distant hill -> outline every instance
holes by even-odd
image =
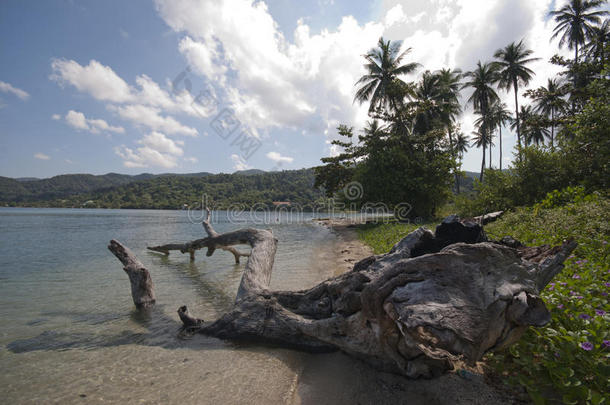
[[[22,182],[31,181],[40,180],[39,178],[31,177],[23,177],[19,178],[15,178],[15,180]]]
[[[34,179],[28,180],[0,177],[0,205],[47,207],[83,207],[173,209],[201,205],[202,196],[206,196],[209,205],[219,208],[226,208],[235,204],[272,206],[273,201],[290,201],[296,205],[313,207],[317,201],[324,200],[322,191],[314,188],[314,169],[307,169],[267,172],[255,169],[239,171],[232,174],[214,174],[207,172],[180,174],[165,173],[157,174],[143,173],[135,176],[113,173],[102,175],[78,174],[60,175],[45,179]],[[460,192],[465,193],[473,190],[474,179],[478,178],[479,172],[465,172],[465,176],[460,179]]]
[[[145,174],[136,176],[132,176],[113,173],[102,175],[76,174],[60,175],[45,179],[41,179],[25,181],[4,177],[0,177],[0,201],[7,202],[7,201],[24,202],[59,198],[125,184],[135,181],[150,178],[154,175]]]
[[[247,175],[251,175],[262,174],[266,173],[266,171],[258,169],[250,169],[246,170],[243,170],[234,172],[233,174]]]
[[[145,174],[131,176],[112,173],[100,176],[88,175],[64,175],[46,179],[27,182],[20,182],[15,179],[0,177],[0,201],[1,205],[20,206],[61,207],[138,208],[151,208],[174,209],[201,204],[202,196],[207,196],[209,204],[217,208],[225,208],[233,204],[261,205],[272,206],[272,201],[290,201],[294,204],[311,206],[322,197],[322,192],[313,188],[314,180],[313,168],[280,172],[248,171],[231,174],[194,173],[190,174],[165,174],[159,175]]]

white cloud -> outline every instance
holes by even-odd
[[[50,78],[62,85],[71,84],[78,90],[88,94],[97,100],[120,104],[128,103],[161,108],[166,112],[187,114],[193,116],[208,116],[214,112],[214,108],[207,108],[185,89],[173,91],[166,90],[148,76],[144,74],[136,76],[135,82],[137,86],[131,86],[124,80],[110,67],[102,64],[95,60],[91,60],[88,65],[83,66],[72,60],[54,59],[51,66],[54,72]],[[167,87],[171,90],[172,84],[168,82]]]
[[[59,114],[54,114],[50,117],[54,120],[61,120],[61,115]]]
[[[236,170],[246,170],[251,168],[243,158],[236,154],[232,154],[230,157],[233,162],[233,168]]]
[[[353,85],[362,71],[362,54],[372,47],[384,30],[383,23],[369,23],[361,25],[352,17],[344,17],[336,31],[323,30],[320,34],[311,35],[309,27],[300,20],[294,34],[294,43],[287,41],[270,14],[265,3],[248,0],[229,0],[214,2],[197,2],[190,0],[169,1],[158,0],[156,4],[160,15],[174,30],[188,34],[180,43],[180,50],[197,71],[222,87],[227,101],[234,110],[239,121],[254,130],[284,127],[306,129],[310,132],[320,133],[330,126],[334,127],[340,122],[363,122],[366,117],[366,106],[353,105]]]
[[[123,127],[109,125],[105,120],[99,119],[89,119],[81,112],[71,110],[66,114],[65,119],[68,125],[76,129],[88,131],[95,134],[102,132],[124,133],[125,131]],[[57,114],[54,114],[53,119],[56,119]]]
[[[184,160],[185,161],[189,163],[194,164],[198,162],[198,159],[194,157],[185,157]]]
[[[0,92],[2,92],[12,94],[16,96],[22,100],[27,100],[30,96],[27,92],[21,89],[15,87],[10,84],[3,81],[0,81]]]
[[[58,59],[54,59],[51,64],[53,71],[51,78],[60,84],[70,84],[80,91],[88,93],[98,100],[114,102],[127,102],[133,100],[132,88],[109,67],[102,64],[95,60],[91,60],[88,65],[83,66],[72,60]]]
[[[183,152],[180,146],[183,146],[185,142],[178,140],[175,141],[168,138],[163,134],[158,132],[152,132],[149,134],[144,136],[138,143],[156,150],[162,153],[166,153],[170,155],[177,156],[182,156]]]
[[[130,121],[137,125],[147,127],[153,130],[161,131],[168,134],[178,134],[196,137],[198,133],[197,129],[183,125],[171,116],[161,116],[161,108],[147,106],[139,104],[129,105],[122,106],[108,106],[111,111],[115,112],[122,118]]]
[[[294,159],[292,157],[284,156],[277,152],[271,151],[266,154],[266,157],[271,160],[277,164],[288,163],[292,163]]]
[[[50,156],[47,155],[43,153],[38,153],[34,154],[34,158],[41,160],[50,160]]]
[[[155,167],[172,168],[178,166],[178,157],[183,156],[183,151],[181,147],[185,144],[181,141],[175,141],[168,138],[163,134],[158,132],[153,132],[141,138],[137,143],[141,145],[134,150],[123,145],[115,148],[115,153],[123,159],[123,165],[130,168],[143,167]]]
[[[116,113],[122,118],[140,126],[172,135],[177,134],[197,137],[198,131],[191,127],[182,124],[175,118],[167,114],[185,114],[200,118],[209,116],[215,112],[215,95],[212,88],[207,99],[200,95],[193,95],[185,89],[172,91],[172,84],[168,81],[167,86],[170,91],[164,89],[147,75],[143,74],[136,77],[134,86],[130,85],[124,80],[110,67],[102,64],[95,60],[91,60],[88,65],[82,66],[77,61],[61,59],[54,59],[51,65],[54,73],[50,77],[61,85],[68,84],[100,101],[108,102],[107,108]],[[89,121],[83,122],[83,117],[77,117],[73,115],[70,122],[77,128],[85,130],[89,127],[92,132],[106,131],[115,132],[125,132],[121,127],[110,127],[104,120]]]

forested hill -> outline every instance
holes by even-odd
[[[298,170],[275,172],[249,171],[230,174],[212,174],[208,173],[152,175],[146,174],[131,176],[112,173],[100,176],[88,175],[64,175],[42,180],[19,181],[15,179],[0,177],[0,204],[11,206],[56,207],[144,208],[167,209],[180,209],[186,204],[191,206],[201,204],[202,196],[207,195],[209,205],[219,208],[225,208],[232,204],[239,204],[272,206],[273,201],[289,201],[294,204],[313,206],[322,196],[321,191],[313,189],[314,177],[313,169]]]

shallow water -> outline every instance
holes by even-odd
[[[210,258],[199,252],[193,264],[185,254],[173,253],[168,257],[146,251],[144,246],[200,238],[204,233],[201,225],[190,220],[186,211],[124,210],[0,209],[0,386],[6,403],[47,402],[62,403],[100,401],[132,402],[145,401],[177,402],[196,399],[206,403],[274,403],[291,401],[302,354],[286,350],[240,346],[201,336],[184,339],[178,337],[179,324],[176,309],[186,303],[193,313],[205,319],[215,319],[232,305],[244,264],[234,265],[231,253],[218,251]],[[328,230],[313,223],[310,216],[295,218],[284,214],[253,226],[271,227],[279,242],[271,286],[276,289],[299,289],[309,287],[332,273],[332,247],[336,239]],[[147,315],[136,311],[130,297],[129,282],[118,261],[105,247],[113,237],[131,248],[152,273],[158,304]],[[241,217],[241,223],[230,223],[225,212],[215,212],[213,219],[215,230],[224,232],[252,224],[253,218]]]

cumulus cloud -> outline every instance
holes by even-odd
[[[266,154],[267,158],[271,160],[277,164],[290,163],[292,163],[294,159],[292,157],[284,156],[283,157],[280,153],[273,151],[271,151]]]
[[[61,115],[59,114],[54,114],[50,117],[54,120],[61,120]]]
[[[125,131],[123,127],[109,125],[104,119],[89,119],[81,112],[71,110],[65,115],[65,120],[68,125],[76,129],[90,132],[96,134],[102,132],[124,133]],[[52,118],[55,119],[59,119],[57,114],[54,114]]]
[[[0,92],[12,94],[16,96],[20,99],[25,101],[26,100],[31,96],[25,91],[21,89],[17,88],[6,82],[2,81],[0,81]]]
[[[183,125],[171,116],[161,116],[161,108],[136,104],[134,105],[131,104],[122,106],[108,106],[110,110],[115,112],[122,118],[130,121],[137,125],[147,127],[153,130],[163,131],[168,134],[178,134],[190,136],[197,136],[198,132],[196,129]]]
[[[108,102],[107,108],[123,119],[129,121],[138,126],[172,135],[198,136],[198,130],[185,125],[169,114],[183,114],[201,118],[209,116],[215,112],[215,95],[212,88],[208,93],[192,95],[187,89],[173,90],[172,83],[167,82],[167,89],[163,88],[148,76],[144,74],[136,76],[134,85],[130,85],[110,67],[93,60],[84,66],[73,60],[55,59],[51,65],[53,72],[50,78],[63,86],[68,85],[75,87],[78,91],[88,94],[96,100]],[[70,123],[76,128],[86,130],[88,126],[92,132],[103,130],[114,132],[125,132],[119,127],[110,127],[105,121],[100,120],[96,123],[90,120],[86,121],[72,114]]]
[[[221,87],[225,97],[241,123],[255,130],[286,127],[297,128],[319,133],[342,122],[362,122],[366,117],[366,106],[352,105],[353,85],[362,71],[361,55],[374,45],[384,29],[383,23],[360,24],[352,17],[344,17],[335,31],[323,30],[320,34],[312,35],[308,26],[300,19],[294,35],[294,43],[287,41],[269,12],[265,3],[248,0],[230,0],[214,2],[198,2],[190,0],[169,1],[159,0],[155,2],[160,15],[173,30],[187,34],[180,44],[179,49],[198,72]]]
[[[143,137],[137,142],[140,146],[134,150],[124,145],[115,148],[115,153],[123,159],[123,163],[125,167],[133,168],[142,167],[153,167],[172,168],[178,166],[178,158],[183,155],[183,149],[180,147],[185,144],[181,141],[175,141],[166,137],[164,134],[157,132],[152,132]]]
[[[51,65],[53,72],[51,79],[62,85],[70,84],[80,91],[88,94],[99,101],[105,101],[117,104],[133,104],[161,108],[165,111],[173,113],[181,113],[196,116],[208,115],[215,111],[202,109],[201,105],[190,92],[184,89],[172,91],[172,84],[168,83],[169,92],[148,76],[144,74],[136,76],[135,86],[130,85],[123,79],[110,67],[102,64],[96,60],[92,60],[84,67],[74,60],[54,59]]]
[[[38,153],[34,154],[34,158],[41,160],[50,160],[50,156],[47,155],[43,153]]]
[[[110,68],[95,60],[91,60],[88,65],[82,66],[74,60],[54,59],[51,64],[53,72],[50,78],[62,85],[69,84],[82,92],[88,93],[98,100],[116,102],[127,102],[133,100],[132,90],[129,85]]]
[[[243,158],[236,154],[232,154],[230,157],[233,163],[233,168],[236,170],[246,170],[252,168],[252,166],[248,165],[246,161]]]

